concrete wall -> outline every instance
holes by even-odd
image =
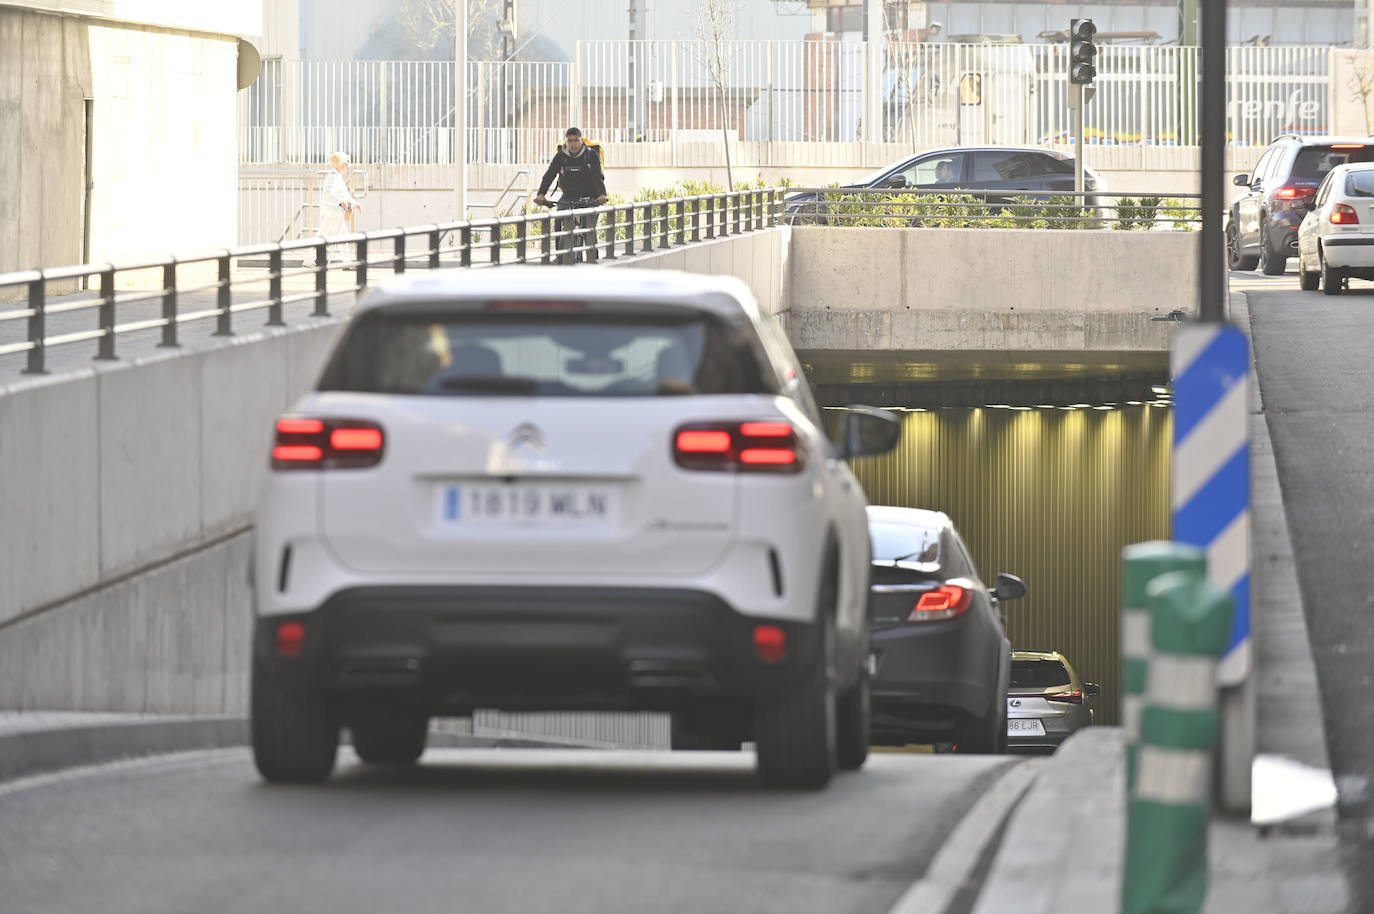
[[[92,84],[87,27],[78,20],[0,6],[0,273],[43,266],[77,263],[82,260],[84,140],[84,101]]]
[[[1197,237],[1193,232],[1068,231],[797,227],[792,230],[788,283],[807,292],[791,303],[790,337],[797,350],[970,350],[993,351],[1166,351],[1171,323],[1150,321],[1175,309],[1196,313]]]
[[[203,250],[237,243],[236,85],[238,38],[231,34],[173,32],[158,27],[53,15],[0,4],[0,272],[82,262],[86,172],[85,99],[92,99],[90,261],[128,261],[163,252]],[[245,16],[239,3],[232,14],[200,15],[176,10],[200,4],[102,3],[106,16],[126,9],[158,19],[163,13],[188,28],[261,27],[261,15]]]
[[[342,321],[332,318],[280,331],[262,331],[201,352],[160,354],[55,378],[20,382],[0,392],[0,550],[0,708],[169,712],[241,712],[245,707],[248,635],[252,617],[248,580],[252,516],[267,460],[272,420],[311,385]]]
[[[337,321],[322,321],[295,328],[243,336],[202,352],[162,353],[51,378],[20,381],[0,391],[0,514],[0,626],[239,532],[249,526],[270,443],[271,421],[310,385],[337,327]]]
[[[153,252],[191,251],[230,246],[237,242],[236,39],[192,36],[132,27],[93,25],[89,28],[94,107],[94,149],[91,258],[93,262],[141,259]]]
[[[245,531],[64,603],[61,609],[27,618],[0,631],[0,709],[123,711],[155,713],[243,713],[247,705],[247,678],[252,617],[248,571],[252,548],[252,531]]]
[[[40,11],[94,17],[122,22],[239,36],[257,35],[262,32],[262,5],[257,2],[230,2],[210,3],[181,0],[3,0],[0,4],[27,8]]]
[[[749,286],[763,314],[776,317],[787,327],[786,313],[789,309],[787,283],[788,254],[792,229],[788,226],[766,230],[642,254],[614,261],[615,265],[634,268],[678,270],[713,275],[730,275],[739,278]]]
[[[211,713],[244,711],[252,597],[247,584],[253,514],[270,444],[272,421],[312,384],[343,320],[329,318],[290,328],[245,334],[202,351],[165,352],[51,378],[25,379],[0,390],[0,611],[0,708]],[[672,268],[740,276],[753,290],[766,314],[784,310],[787,229],[775,229],[616,260],[622,268]]]

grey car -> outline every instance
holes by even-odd
[[[1100,693],[1099,684],[1082,681],[1062,653],[1019,651],[1012,653],[1007,707],[1008,748],[1053,750],[1071,734],[1094,723],[1093,701]]]

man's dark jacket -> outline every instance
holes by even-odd
[[[599,154],[584,144],[577,156],[570,155],[564,146],[560,146],[542,179],[538,191],[539,196],[545,194],[557,176],[564,198],[586,197],[595,198],[606,194]]]

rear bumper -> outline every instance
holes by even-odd
[[[1355,235],[1329,235],[1321,239],[1323,253],[1329,265],[1341,268],[1374,268],[1374,234],[1367,235]]]
[[[742,615],[713,594],[683,589],[390,586],[353,588],[335,594],[313,612],[259,618],[254,635],[255,675],[270,676],[279,687],[349,700],[395,700],[423,706],[430,714],[464,714],[481,707],[511,710],[669,710],[769,699],[793,687],[812,661],[818,641],[814,624],[759,619]],[[783,629],[788,647],[782,661],[764,662],[755,655],[754,627],[762,622]],[[300,621],[307,632],[299,657],[282,657],[275,645],[278,625]]]
[[[872,682],[872,697],[875,725],[944,718],[954,715],[980,715],[986,712],[1001,674],[996,665],[1001,635],[985,628],[976,617],[966,615],[950,621],[903,625],[873,632],[872,645],[878,667]]]

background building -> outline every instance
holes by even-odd
[[[262,32],[261,6],[256,3],[190,3],[167,0],[0,0],[0,272],[70,263],[129,259],[147,256],[150,251],[200,249],[234,243],[237,223],[236,101],[241,37]]]

